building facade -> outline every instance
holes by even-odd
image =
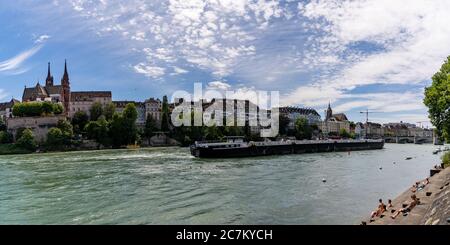
[[[82,111],[85,112],[90,117],[90,110],[94,103],[100,103],[104,107],[112,102],[112,93],[109,91],[87,91],[85,92],[71,92],[71,97],[69,117],[72,118],[76,112]]]
[[[116,112],[118,113],[122,113],[127,105],[128,104],[134,104],[136,107],[137,112],[138,116],[137,115],[136,125],[141,128],[145,126],[146,118],[146,103],[142,102],[128,101],[113,101],[114,106],[115,104]]]
[[[4,103],[0,103],[0,117],[3,121],[7,121],[6,120],[13,117],[12,110],[15,104],[19,103],[21,102],[15,99],[12,99],[11,101]]]
[[[145,101],[145,119],[150,115],[155,120],[159,122],[161,119],[162,102],[158,99],[150,98]]]
[[[321,123],[320,128],[321,129],[323,134],[326,135],[330,135],[332,134],[337,135],[343,130],[344,130],[349,133],[350,133],[350,123],[348,120],[347,116],[343,113],[333,114],[333,112],[331,108],[331,104],[329,104],[326,112],[326,116],[325,120]]]
[[[361,138],[365,138],[378,139],[383,137],[384,135],[384,128],[381,124],[369,122],[365,123],[357,123],[355,127],[355,133],[357,137]]]
[[[280,115],[282,115],[286,116],[289,120],[288,128],[292,130],[295,129],[295,122],[300,118],[305,118],[308,122],[309,125],[315,125],[319,126],[321,123],[321,117],[319,113],[318,114],[316,110],[309,108],[287,107],[280,107],[279,110]]]

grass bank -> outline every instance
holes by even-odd
[[[28,154],[32,153],[31,151],[15,146],[17,145],[11,144],[0,144],[0,155],[5,155],[22,154]]]

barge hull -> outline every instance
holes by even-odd
[[[384,142],[329,142],[331,143],[297,144],[276,145],[264,146],[252,146],[236,148],[191,148],[191,152],[195,157],[204,158],[230,158],[247,157],[266,156],[275,155],[298,154],[310,153],[333,152],[358,151],[365,150],[373,150],[382,149],[384,146]]]

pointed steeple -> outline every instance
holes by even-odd
[[[67,66],[67,61],[65,60],[64,74],[63,75],[61,82],[62,85],[67,84],[68,86],[69,82],[69,78]]]
[[[46,86],[52,86],[54,85],[53,80],[53,76],[51,75],[50,62],[48,64],[48,72],[46,80]]]
[[[326,121],[330,120],[333,115],[331,107],[331,102],[329,102],[328,108],[326,112],[326,117],[325,121]]]
[[[65,60],[64,74],[61,80],[62,90],[62,94],[61,102],[63,103],[64,107],[64,112],[66,116],[70,115],[68,114],[70,110],[70,104],[71,98],[70,85],[68,72],[67,65],[67,61]]]

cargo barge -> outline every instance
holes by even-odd
[[[376,140],[363,139],[361,140],[289,140],[274,141],[252,142],[246,142],[241,138],[230,138],[222,142],[195,142],[190,148],[191,154],[198,158],[229,158],[250,157],[276,155],[312,153],[329,152],[352,151],[371,150],[382,149],[384,146],[384,139]]]

